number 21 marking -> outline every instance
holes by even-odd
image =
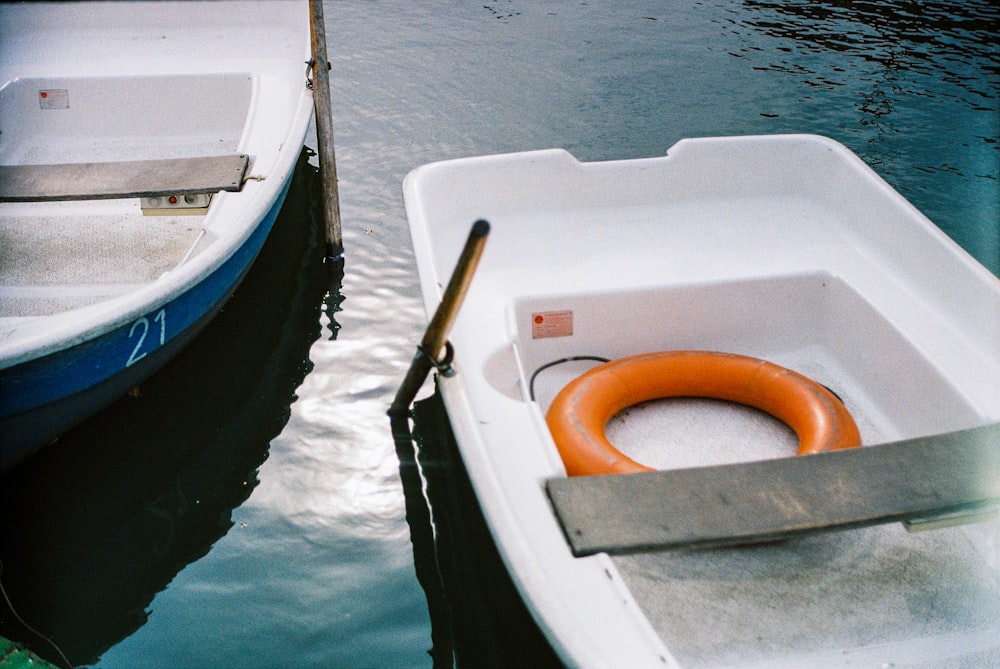
[[[150,327],[150,320],[146,317],[142,317],[133,323],[129,331],[129,340],[138,333],[138,340],[133,349],[131,354],[126,362],[126,368],[131,366],[146,356],[147,352],[141,350],[149,333]],[[157,312],[152,321],[159,324],[159,345],[161,346],[165,343],[166,325],[166,317],[165,308]]]

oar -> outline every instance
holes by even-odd
[[[432,368],[437,366],[443,375],[449,376],[454,373],[450,366],[450,351],[446,352],[444,360],[439,357],[443,349],[450,349],[447,337],[467,292],[481,256],[490,227],[486,220],[478,220],[473,224],[468,238],[444,294],[426,331],[402,383],[388,412],[390,417],[399,418],[408,414],[410,405]]]

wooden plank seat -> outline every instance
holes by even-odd
[[[114,162],[78,163],[43,165],[0,165],[0,202],[27,202],[169,196],[173,194],[193,194],[240,190],[249,164],[248,156],[241,154],[218,156]]]
[[[770,541],[808,533],[902,521],[917,527],[924,522],[990,513],[1000,504],[1000,422],[984,427],[866,447],[764,461],[633,474],[550,479],[546,483],[547,492],[575,556],[604,552],[618,554],[655,549],[699,548]]]

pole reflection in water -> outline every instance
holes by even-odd
[[[433,667],[562,667],[560,662],[526,609],[495,547],[460,457],[441,397],[436,393],[414,404],[412,434],[406,418],[393,418],[391,427],[399,461],[417,576],[426,594],[431,621]]]
[[[185,351],[132,394],[70,432],[4,477],[0,491],[0,554],[3,584],[16,610],[27,623],[51,638],[74,664],[90,663],[146,622],[150,601],[188,564],[200,558],[233,526],[232,512],[257,486],[257,469],[268,456],[269,442],[287,422],[295,390],[311,367],[308,347],[320,336],[319,312],[326,292],[337,293],[343,267],[323,268],[323,234],[310,209],[316,171],[302,152],[286,202],[261,253],[231,300]],[[57,661],[59,655],[19,623],[3,603],[0,634],[24,643],[43,656]]]

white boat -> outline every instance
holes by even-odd
[[[219,2],[136,2],[14,3],[0,5],[0,469],[6,470],[73,425],[127,392],[177,353],[224,304],[258,253],[282,204],[313,114],[312,93],[306,82],[311,43],[307,2]]]
[[[498,549],[533,617],[568,667],[1000,667],[1000,525],[993,507],[1000,493],[1000,282],[843,146],[824,137],[794,135],[683,140],[663,157],[587,164],[559,149],[426,164],[406,176],[404,195],[427,313],[435,309],[473,220],[488,220],[492,231],[451,334],[454,375],[437,378],[462,457]],[[836,393],[854,418],[863,447],[795,458],[797,435],[775,418],[740,404],[695,398],[651,401],[616,414],[605,429],[616,450],[660,472],[570,478],[545,418],[557,392],[598,362],[578,359],[547,367],[553,361],[590,356],[613,360],[638,354],[679,350],[734,354],[765,360],[808,377]],[[814,497],[802,497],[805,474],[824,480]],[[945,502],[939,487],[960,480],[965,488]]]

